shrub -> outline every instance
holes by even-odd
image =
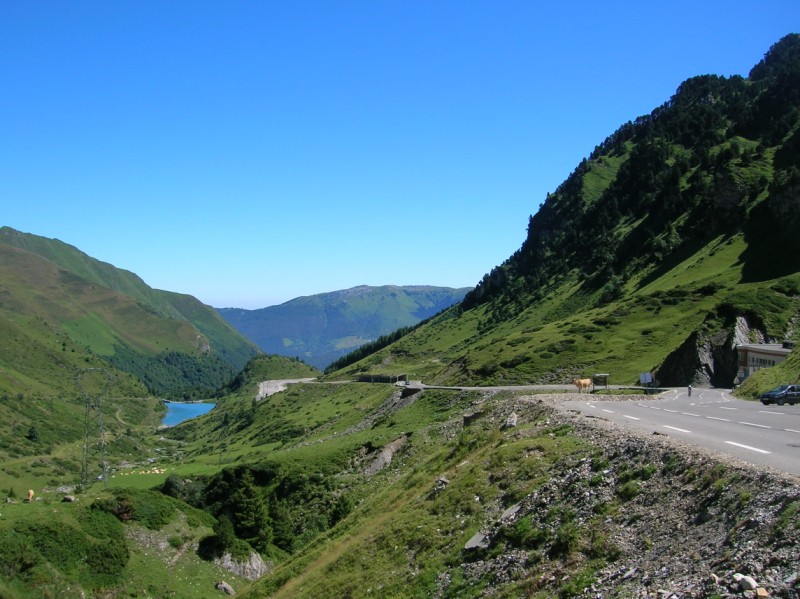
[[[513,527],[504,529],[502,536],[510,545],[518,548],[533,549],[539,547],[548,541],[549,534],[546,528],[535,528],[530,517],[524,517],[516,522]]]
[[[571,554],[577,548],[579,540],[579,530],[577,525],[572,522],[568,522],[560,526],[557,530],[553,544],[550,551],[551,557],[565,557]]]
[[[101,498],[95,501],[93,505],[97,509],[113,514],[122,521],[133,520],[152,530],[158,530],[168,523],[172,518],[175,512],[175,506],[170,499],[160,493],[148,490],[126,489],[113,489],[111,498]]]
[[[15,527],[15,531],[25,537],[34,552],[46,560],[64,575],[79,580],[81,584],[93,588],[100,588],[117,584],[129,558],[129,553],[123,534],[101,540],[95,540],[81,530],[65,522],[41,521],[28,521],[19,523]],[[30,561],[31,552],[21,554]]]
[[[617,492],[618,496],[625,501],[629,501],[638,495],[641,491],[639,483],[634,480],[629,480],[623,484],[618,487]]]
[[[88,571],[81,576],[81,580],[95,588],[116,585],[119,581],[120,576],[128,561],[130,556],[128,548],[123,538],[104,542],[89,544],[85,563]]]
[[[89,508],[83,508],[77,512],[76,517],[83,530],[88,534],[97,539],[102,539],[119,538],[124,535],[123,526],[119,520],[112,514],[97,508],[93,503]]]
[[[183,538],[179,535],[171,535],[168,540],[169,545],[175,549],[181,548],[184,544]]]
[[[27,539],[12,529],[7,529],[0,532],[0,573],[3,578],[10,578],[23,575],[28,571],[36,566],[41,560],[40,556],[33,549],[30,545]]]
[[[253,551],[248,543],[236,537],[233,524],[229,518],[223,515],[218,520],[213,529],[215,534],[201,540],[199,545],[198,552],[204,559],[210,560],[228,553],[232,556],[234,560],[246,560]]]

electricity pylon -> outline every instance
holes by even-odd
[[[83,490],[87,489],[92,480],[93,470],[90,465],[92,455],[94,454],[95,442],[101,468],[101,478],[106,486],[108,472],[105,449],[105,436],[103,414],[102,410],[112,379],[110,372],[104,368],[89,368],[79,371],[75,378],[76,384],[84,399],[85,407],[83,458],[82,462],[81,483]],[[94,373],[98,375],[94,380],[84,377]]]

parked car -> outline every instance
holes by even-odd
[[[772,404],[783,405],[787,403],[791,404],[800,403],[800,385],[781,385],[761,395],[761,402],[765,405]]]

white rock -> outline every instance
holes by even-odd
[[[733,576],[734,580],[737,582],[739,589],[744,590],[754,590],[758,587],[758,583],[752,577],[738,573],[734,573]]]

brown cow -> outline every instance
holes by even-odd
[[[577,388],[579,392],[589,392],[591,385],[592,381],[588,378],[577,378],[572,382]]]

